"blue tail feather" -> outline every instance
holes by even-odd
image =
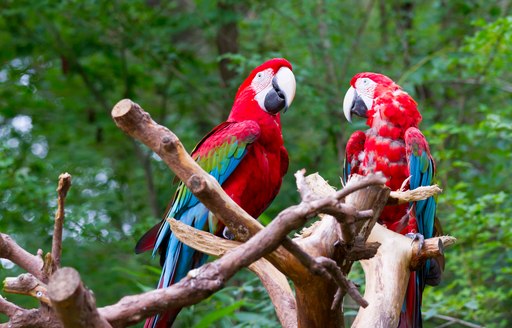
[[[172,233],[168,222],[164,222],[160,233],[157,240],[153,254],[160,248],[166,246],[165,251],[161,250],[161,256],[165,257],[160,278],[157,288],[165,288],[173,284],[178,282],[186,276],[189,271],[200,266],[205,263],[208,257],[205,253],[198,257],[194,254],[199,253],[192,248],[184,244]],[[179,216],[179,220],[185,224],[201,230],[207,229],[209,211],[203,204],[199,203],[197,205],[182,212]],[[180,309],[174,309],[170,315],[158,315],[153,318],[148,319],[147,325],[152,328],[163,326],[160,318],[164,317],[168,320],[174,321]],[[163,242],[168,239],[167,245]]]

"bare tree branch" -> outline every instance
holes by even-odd
[[[77,271],[71,268],[63,268],[56,271],[51,277],[48,287],[48,293],[55,311],[65,327],[104,328],[112,327],[107,321],[100,316],[97,310],[94,298],[90,292],[84,287],[81,281],[80,276]]]
[[[8,235],[0,233],[0,258],[4,258],[11,261],[33,275],[37,278],[43,281],[42,269],[44,264],[40,252],[38,252],[38,255],[33,255],[28,252],[21,247]]]
[[[28,327],[41,328],[61,328],[62,326],[60,322],[55,317],[49,308],[44,305],[39,309],[25,309],[9,302],[0,296],[0,313],[6,314],[10,319],[6,324],[0,324],[0,328],[24,328]]]
[[[10,317],[14,316],[17,311],[25,311],[22,308],[8,301],[4,298],[1,295],[0,298],[0,313],[2,313]]]
[[[393,204],[403,204],[415,201],[423,200],[436,195],[442,192],[442,189],[437,185],[433,185],[429,186],[421,186],[417,188],[412,190],[398,191],[390,191],[390,200],[388,201],[388,205]]]
[[[158,154],[161,158],[186,185],[191,191],[198,189],[196,196],[205,205],[228,226],[230,230],[240,241],[244,241],[264,227],[239,207],[232,199],[225,194],[216,180],[205,172],[201,168],[190,156],[174,133],[153,121],[148,113],[144,112],[139,105],[128,99],[124,99],[117,103],[112,110],[112,116],[118,127],[126,133],[142,142]],[[225,204],[222,208],[218,204]]]
[[[451,325],[456,324],[466,327],[475,328],[484,328],[484,326],[476,324],[460,319],[444,315],[438,315],[440,314],[432,316],[434,317],[443,320],[447,321],[446,323],[438,326],[437,328],[447,327]]]
[[[47,287],[49,302],[44,296],[46,272],[49,276],[60,261],[65,194],[64,177],[59,183],[59,206],[56,216],[54,241],[51,254],[43,262],[40,250],[37,257],[23,250],[8,235],[0,234],[0,255],[32,270],[32,274],[6,279],[7,291],[35,295],[43,302],[38,310],[26,310],[0,299],[0,312],[10,315],[9,327],[112,327],[124,327],[164,311],[197,303],[223,287],[225,282],[246,265],[256,273],[268,290],[280,321],[284,327],[326,326],[344,322],[340,306],[346,292],[364,308],[368,304],[359,293],[358,288],[345,278],[355,259],[387,256],[385,265],[375,265],[374,259],[365,261],[368,282],[365,293],[371,301],[365,313],[372,317],[365,321],[356,317],[359,326],[364,327],[384,314],[392,325],[400,308],[385,309],[391,304],[401,304],[410,268],[419,267],[427,259],[442,253],[456,239],[447,236],[425,240],[424,249],[418,249],[418,243],[375,224],[383,208],[388,202],[390,193],[382,176],[353,176],[343,190],[335,191],[319,175],[304,176],[304,170],[296,173],[297,185],[302,197],[301,202],[282,211],[265,229],[228,197],[215,179],[201,169],[186,152],[177,137],[169,130],[155,123],[140,107],[129,100],[123,100],[114,107],[112,115],[117,125],[155,151],[188,187],[243,243],[224,240],[204,232],[199,231],[170,219],[172,231],[184,242],[201,251],[223,257],[197,269],[191,270],[185,278],[170,287],[122,298],[117,304],[97,309],[92,295],[83,285],[77,272],[70,268],[58,269],[51,277]],[[317,215],[322,218],[298,238],[291,240],[287,235]],[[400,202],[420,197],[427,197],[438,191],[429,189],[430,194],[417,190],[409,194],[397,192],[393,201]],[[386,287],[386,303],[375,297],[381,294],[383,286],[378,285],[388,275],[397,275]],[[286,278],[281,272],[293,280],[296,292],[295,299]]]
[[[52,250],[51,254],[52,258],[52,272],[60,267],[60,263],[62,251],[62,236],[63,224],[65,215],[64,206],[66,196],[69,189],[71,185],[71,175],[67,173],[64,173],[59,176],[59,180],[57,189],[58,197],[58,207],[56,212],[55,217],[54,231],[52,241]]]
[[[365,244],[367,230],[375,223],[388,198],[389,189],[383,186],[384,180],[377,176],[370,177],[354,176],[341,191],[336,191],[322,178],[317,173],[306,177],[304,184],[299,181],[301,195],[304,199],[306,193],[312,193],[329,198],[334,196],[345,198],[345,205],[353,207],[349,214],[354,214],[356,210],[365,211],[369,210],[373,214],[371,218],[361,221],[355,220],[352,224],[356,226],[353,240],[339,239],[342,235],[340,223],[347,219],[342,216],[320,215],[321,221],[313,226],[305,235],[294,239],[300,246],[315,256],[321,256],[335,260],[340,268],[342,274],[349,273],[352,261],[347,260],[354,246],[358,244],[358,255]],[[339,286],[330,279],[311,277],[306,281],[295,282],[299,322],[305,327],[312,326],[329,326],[334,322],[343,323],[343,315],[339,305],[347,290],[344,286]],[[369,179],[373,179],[378,185],[369,184]],[[359,188],[360,184],[367,186],[363,190]],[[375,252],[375,245],[369,252]],[[355,191],[355,194],[348,194]]]
[[[245,241],[263,228],[261,224],[249,215],[234,202],[230,197],[226,195],[217,181],[210,175],[203,171],[199,165],[190,157],[177,137],[169,130],[153,121],[149,115],[137,104],[128,99],[124,99],[117,103],[112,110],[112,116],[118,127],[133,137],[141,141],[158,154],[162,159],[177,175],[200,201],[226,225],[239,241]],[[289,238],[285,236],[283,244],[290,252],[280,248],[268,258],[277,268],[293,280],[300,280],[309,271],[304,265],[313,266],[313,261],[304,262],[308,260]],[[288,231],[298,228],[304,223],[300,221],[294,221],[293,226],[287,227]],[[311,212],[307,218],[314,216],[317,212]],[[336,202],[336,199],[331,199],[330,202]],[[292,256],[289,252],[297,253]],[[322,202],[319,206],[326,206]],[[289,220],[285,224],[291,224]]]
[[[381,243],[376,255],[372,259],[360,261],[366,276],[365,297],[370,305],[366,308],[360,308],[352,327],[374,327],[378,326],[393,327],[398,324],[400,310],[402,306],[408,283],[412,257],[418,254],[419,241],[411,243],[411,239],[387,229],[377,223],[369,236],[368,241]],[[426,259],[426,257],[439,255],[443,247],[451,245],[455,242],[455,238],[446,236],[425,240],[426,249],[419,258]],[[436,249],[441,242],[441,248]]]
[[[39,280],[29,273],[24,273],[15,278],[6,278],[4,281],[4,292],[31,296],[35,298],[48,305],[52,305],[47,295],[47,286]]]
[[[275,307],[277,316],[283,327],[297,327],[296,305],[294,297],[291,289],[286,277],[264,258],[261,258],[254,263],[250,264],[248,268],[258,276],[269,295],[271,300]],[[240,242],[223,239],[212,234],[199,230],[173,219],[169,219],[172,231],[182,242],[204,253],[219,257],[224,255],[225,253],[241,244]]]
[[[269,225],[243,244],[226,253],[219,259],[189,272],[186,278],[167,288],[159,289],[135,296],[126,296],[116,304],[99,309],[100,314],[106,318],[113,326],[122,326],[137,322],[141,319],[172,308],[177,308],[196,303],[223,287],[224,283],[241,268],[247,266],[276,249],[290,231],[306,221],[312,214],[319,212],[319,207],[330,203],[317,200],[311,202],[303,202],[282,211]],[[203,188],[207,188],[207,184],[198,175],[190,177],[193,194],[204,192]],[[324,265],[313,259],[314,263],[312,267],[324,276],[318,280],[330,278]]]
[[[411,270],[416,270],[422,267],[427,259],[434,258],[440,256],[444,254],[444,248],[455,244],[456,240],[453,236],[441,236],[439,237],[433,237],[425,240],[422,246],[420,248],[420,242],[415,242],[413,246],[410,263],[409,266]]]

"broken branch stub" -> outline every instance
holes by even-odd
[[[295,300],[290,286],[286,277],[269,262],[265,258],[261,258],[247,267],[257,275],[266,289],[275,308],[277,316],[283,327],[288,328],[297,327],[296,308]],[[223,239],[207,232],[199,230],[173,219],[168,219],[172,230],[179,240],[191,247],[206,254],[219,257],[240,245],[240,242]]]
[[[321,220],[308,230],[306,235],[293,239],[307,252],[313,256],[334,259],[341,268],[344,275],[351,269],[346,258],[351,249],[346,245],[354,245],[356,240],[361,247],[356,248],[361,255],[361,248],[365,248],[366,231],[362,227],[373,225],[387,200],[389,190],[383,186],[384,181],[382,177],[375,176],[355,178],[353,182],[349,182],[343,189],[337,192],[318,174],[313,174],[306,177],[305,184],[300,183],[299,189],[303,198],[311,197],[308,193],[318,194],[324,197],[331,197],[337,195],[345,198],[345,205],[352,207],[352,218],[342,213],[335,218],[330,215],[320,215]],[[295,282],[299,327],[329,327],[335,323],[339,324],[343,322],[343,315],[339,305],[341,299],[337,283],[319,276],[311,276],[303,281]],[[355,220],[356,213],[372,209],[372,217],[362,220]],[[376,245],[372,245],[370,253],[375,252]],[[351,233],[343,233],[343,229],[350,229]],[[353,239],[347,240],[340,239],[345,237]],[[347,291],[346,286],[343,290],[344,295]],[[365,221],[374,221],[369,224]],[[355,292],[352,288],[351,293]]]
[[[418,241],[411,242],[411,239],[387,229],[376,223],[368,239],[369,242],[377,242],[381,244],[375,256],[368,260],[360,261],[365,273],[365,299],[369,302],[369,306],[365,308],[360,308],[352,327],[356,328],[375,327],[396,327],[398,322],[407,287],[411,269],[418,269],[427,258],[435,257],[441,254],[445,247],[455,244],[455,238],[450,236],[443,236],[426,239],[423,249],[418,253],[419,245]]]
[[[86,289],[81,281],[79,273],[75,270],[71,268],[63,268],[56,271],[50,278],[48,286],[48,295],[52,303],[53,308],[59,318],[65,327],[70,327],[110,328],[112,327],[104,318],[100,316],[96,307],[94,298],[90,291]]]

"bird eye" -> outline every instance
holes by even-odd
[[[263,74],[261,72],[257,74],[257,78],[261,78]]]

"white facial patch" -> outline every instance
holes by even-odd
[[[262,71],[258,72],[254,78],[251,83],[251,87],[254,91],[256,95],[255,98],[261,108],[264,109],[264,105],[265,97],[268,92],[272,87],[273,69],[269,68]]]
[[[374,97],[374,93],[377,85],[375,82],[368,78],[360,78],[355,82],[355,87],[359,94],[361,95],[361,94],[366,96],[371,99],[375,98]]]
[[[355,88],[368,109],[372,108],[372,105],[374,97],[375,90],[377,85],[375,82],[368,78],[360,78],[356,81],[355,86]]]

